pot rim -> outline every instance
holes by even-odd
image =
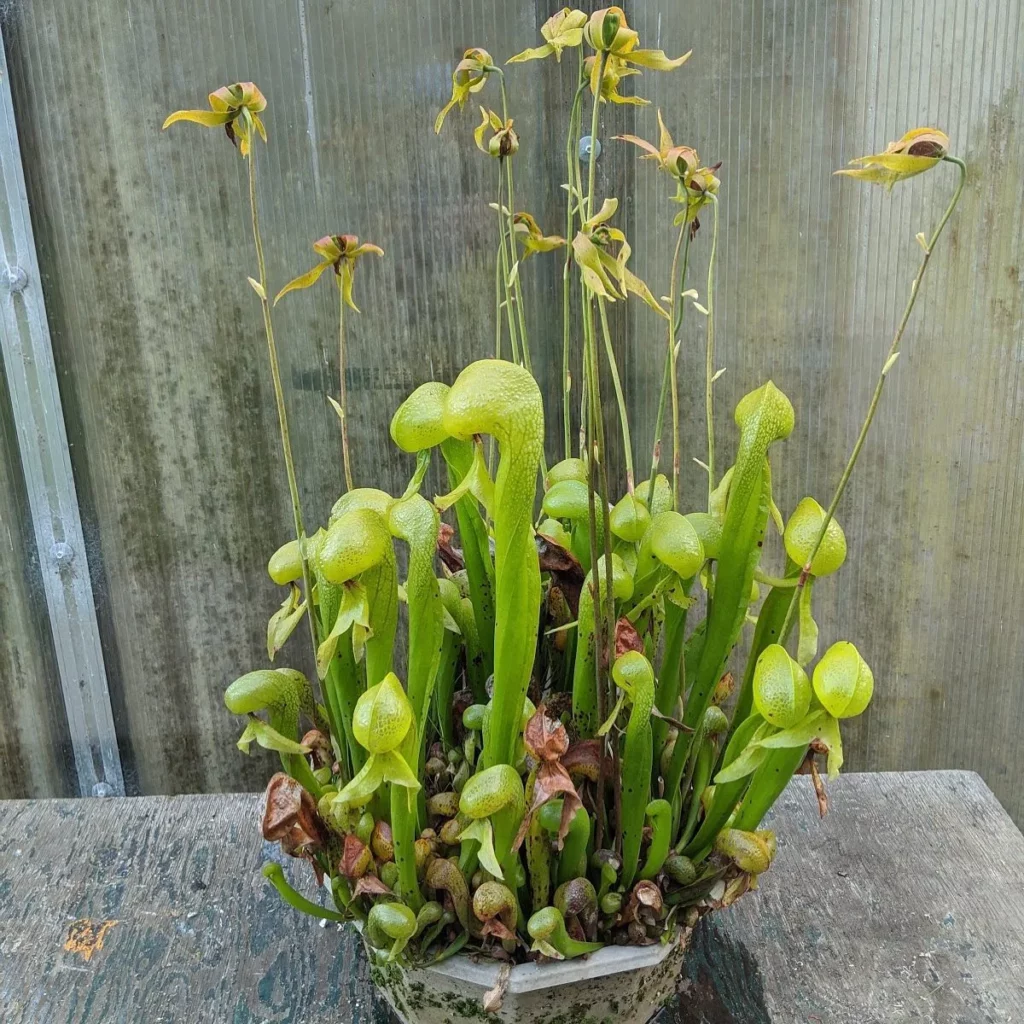
[[[668,957],[677,945],[686,943],[686,930],[679,928],[671,940],[647,945],[606,946],[584,958],[560,961],[533,962],[512,966],[505,992],[511,995],[521,995],[580,983],[617,974],[656,967]],[[496,987],[503,964],[499,961],[487,960],[460,953],[439,964],[404,968],[407,973],[424,972],[434,973],[450,981],[473,985],[488,990]],[[354,922],[358,931],[362,934],[361,922]],[[377,952],[366,948],[371,957]]]
[[[672,941],[645,946],[606,946],[587,957],[561,961],[548,961],[542,965],[534,962],[516,965],[511,969],[506,993],[516,995],[521,995],[610,976],[615,974],[655,967],[667,958],[681,938],[681,932]],[[460,954],[440,964],[423,968],[450,980],[474,984],[490,989],[496,985],[502,965],[496,961],[475,961],[471,956]]]

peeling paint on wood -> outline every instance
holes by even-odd
[[[103,949],[106,936],[109,931],[120,922],[116,920],[107,920],[100,922],[95,922],[89,919],[80,919],[75,921],[69,926],[67,937],[64,944],[65,951],[79,956],[87,962],[92,959],[93,955]]]

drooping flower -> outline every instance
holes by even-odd
[[[644,159],[654,159],[659,168],[672,176],[677,181],[677,191],[673,199],[685,207],[673,220],[678,225],[684,221],[695,221],[698,211],[708,202],[711,195],[717,194],[720,183],[714,172],[721,166],[702,167],[696,150],[688,146],[676,146],[659,110],[658,119],[660,132],[658,147],[636,135],[622,135],[614,138],[632,143],[644,151]]]
[[[838,175],[843,175],[885,186],[889,191],[898,182],[931,169],[947,155],[949,143],[949,137],[940,130],[932,128],[918,128],[907,132],[898,140],[890,143],[882,153],[856,158],[850,161],[851,166],[834,172]]]
[[[565,245],[565,239],[557,235],[545,236],[533,216],[523,211],[514,214],[513,220],[516,237],[523,247],[524,252],[523,259],[533,254],[552,251]]]
[[[311,287],[329,267],[333,267],[335,274],[341,278],[343,300],[353,311],[360,312],[352,299],[353,280],[356,261],[369,252],[383,257],[383,250],[377,245],[370,243],[360,243],[356,235],[325,235],[313,244],[313,249],[321,257],[321,261],[307,272],[297,277],[284,286],[274,299],[275,304],[288,292]]]
[[[487,76],[493,70],[493,60],[490,54],[481,48],[471,47],[465,51],[463,58],[457,65],[452,75],[452,94],[450,100],[439,113],[434,124],[435,134],[439,133],[447,115],[457,103],[461,110],[470,95],[483,89]]]
[[[163,130],[180,121],[188,121],[208,127],[224,127],[227,135],[233,144],[237,144],[242,157],[249,155],[254,130],[266,142],[266,130],[259,115],[266,109],[267,100],[253,82],[244,82],[222,87],[208,95],[210,110],[179,110],[169,115],[163,123]]]
[[[631,253],[631,248],[623,232],[607,224],[618,208],[618,199],[606,198],[599,211],[583,223],[572,244],[574,256],[580,268],[584,284],[594,293],[609,301],[623,298],[629,293],[635,294],[660,315],[667,318],[668,315],[655,298],[646,284],[629,270],[626,265]],[[619,244],[619,250],[613,255],[607,248],[613,244]]]
[[[698,211],[709,202],[712,196],[717,196],[721,182],[714,173],[722,166],[720,162],[710,167],[699,167],[690,175],[689,180],[685,186],[680,182],[673,200],[686,206],[673,219],[674,225],[679,225],[686,221],[693,222],[695,232],[699,226],[697,218]]]
[[[584,30],[584,38],[597,52],[604,52],[625,62],[654,70],[668,71],[679,67],[689,58],[691,51],[677,58],[668,58],[662,50],[637,49],[639,42],[639,34],[629,27],[622,8],[614,6],[593,12]]]
[[[638,96],[622,96],[618,90],[621,79],[641,73],[635,69],[630,68],[617,57],[609,56],[606,60],[600,83],[600,95],[602,101],[609,101],[616,104],[640,105],[648,105],[650,101]],[[585,60],[585,72],[589,78],[592,93],[596,92],[597,87],[598,57],[592,56]]]
[[[513,119],[509,118],[505,122],[493,111],[480,107],[482,118],[481,124],[474,131],[474,138],[478,149],[491,156],[501,159],[516,153],[519,147],[519,137],[513,127]],[[495,133],[485,144],[484,135],[489,128]]]
[[[660,130],[659,143],[657,148],[651,143],[635,135],[630,134],[615,136],[617,140],[630,142],[645,151],[642,159],[652,159],[656,161],[660,170],[664,171],[686,183],[699,165],[699,159],[696,150],[691,147],[675,145],[671,135],[665,126],[660,110],[657,115]]]
[[[543,58],[553,54],[559,62],[563,49],[580,46],[583,38],[583,30],[589,18],[585,12],[564,7],[549,18],[541,28],[541,34],[546,43],[539,47],[527,49],[509,59],[506,63],[514,63]]]

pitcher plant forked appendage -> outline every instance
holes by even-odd
[[[843,766],[841,722],[865,712],[876,678],[855,645],[839,638],[821,654],[812,596],[847,561],[848,543],[836,515],[898,357],[932,257],[961,196],[967,171],[940,130],[923,127],[837,173],[890,188],[945,164],[958,170],[954,192],[931,237],[917,236],[924,252],[848,462],[827,505],[805,496],[785,522],[772,496],[772,459],[798,424],[792,403],[770,379],[751,387],[735,408],[735,460],[722,468],[714,443],[715,275],[719,230],[720,164],[703,165],[693,139],[679,145],[659,111],[656,142],[635,134],[618,136],[669,178],[665,223],[672,219],[666,295],[659,298],[629,265],[633,249],[619,215],[630,197],[605,194],[593,159],[577,158],[582,134],[598,139],[605,104],[647,102],[624,89],[646,72],[674,72],[687,59],[644,47],[620,7],[591,14],[563,7],[541,27],[541,41],[506,62],[525,75],[549,57],[575,68],[565,124],[564,222],[549,235],[517,195],[513,164],[538,154],[516,119],[505,71],[486,49],[469,47],[453,71],[451,95],[433,128],[451,127],[470,98],[480,101],[472,139],[495,171],[479,214],[494,273],[493,338],[452,382],[424,382],[394,411],[390,436],[410,460],[411,479],[400,495],[354,482],[346,387],[345,310],[356,310],[352,282],[361,257],[384,251],[349,234],[326,234],[312,246],[320,262],[279,289],[273,303],[333,272],[338,288],[338,395],[344,487],[326,523],[309,537],[304,530],[259,220],[256,138],[266,142],[266,100],[251,82],[217,89],[205,110],[181,110],[166,119],[222,128],[246,161],[257,275],[248,279],[260,301],[294,523],[293,533],[269,559],[270,577],[288,593],[268,624],[268,655],[273,661],[303,617],[309,618],[317,680],[288,667],[256,668],[227,687],[226,707],[246,720],[239,747],[272,750],[281,763],[267,790],[263,835],[309,865],[330,894],[331,908],[298,893],[274,864],[264,874],[292,907],[328,920],[356,920],[379,961],[424,966],[464,951],[515,962],[585,957],[605,945],[665,942],[754,887],[777,853],[763,819],[795,772],[812,772],[822,812],[828,806],[825,785]],[[609,306],[633,302],[664,339],[663,369],[646,479],[636,480],[621,353]],[[560,453],[549,467],[544,456],[544,398],[534,376],[528,314],[523,264],[561,276]],[[680,405],[680,356],[685,309],[704,318],[704,431],[687,437]],[[683,501],[682,456],[701,455],[708,485],[691,512]],[[626,472],[615,485],[604,421],[605,396],[612,396]],[[779,529],[787,559],[776,571],[761,564],[767,530]],[[446,475],[446,494],[423,494],[435,459]],[[701,249],[709,270],[700,292],[687,277]],[[671,469],[662,470],[662,433],[670,411]],[[373,460],[363,451],[359,477],[365,480]]]

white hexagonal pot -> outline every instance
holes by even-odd
[[[484,995],[497,987],[502,969],[498,963],[460,955],[433,967],[406,969],[386,961],[386,955],[368,948],[372,980],[403,1024],[479,1024],[488,1021],[504,1024],[646,1024],[675,992],[689,933],[681,931],[674,942],[649,946],[607,946],[586,959],[515,966],[511,969],[499,1010],[488,1014],[483,1009]]]

